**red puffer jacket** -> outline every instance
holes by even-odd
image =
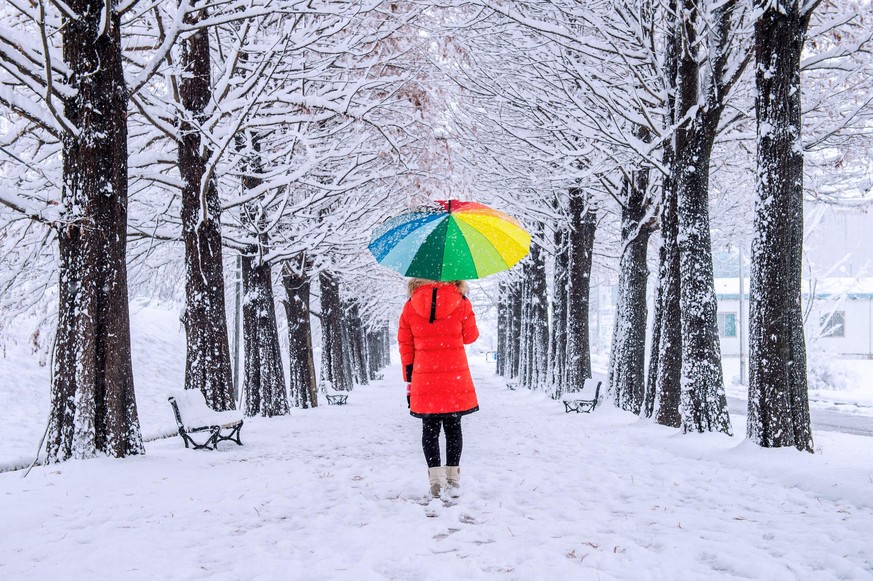
[[[478,411],[478,402],[463,345],[473,343],[479,335],[470,301],[460,293],[453,284],[435,283],[417,288],[405,305],[400,318],[398,339],[405,380],[411,381],[410,400],[410,413],[417,417],[444,414],[461,415]]]

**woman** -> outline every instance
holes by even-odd
[[[431,495],[438,497],[444,489],[453,497],[459,496],[460,460],[462,449],[461,416],[478,411],[478,403],[467,361],[464,346],[475,341],[479,334],[471,303],[466,297],[467,285],[463,280],[443,283],[420,279],[411,279],[408,284],[408,299],[400,318],[398,340],[405,381],[411,382],[408,390],[410,414],[423,420],[422,445],[427,464]],[[445,429],[447,463],[441,467],[439,437],[441,428]]]

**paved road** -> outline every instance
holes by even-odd
[[[873,437],[873,416],[865,416],[817,409],[813,408],[811,411],[812,425],[815,430],[834,431],[866,436]],[[728,397],[729,408],[732,413],[747,415],[747,400],[734,397]]]

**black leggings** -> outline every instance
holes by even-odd
[[[463,443],[461,424],[461,417],[441,417],[429,418],[425,417],[423,421],[422,444],[425,457],[428,467],[436,467],[441,466],[441,461],[439,441],[441,426],[445,428],[446,440],[446,446],[447,466],[459,466]]]

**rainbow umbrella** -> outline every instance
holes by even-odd
[[[387,220],[374,231],[368,248],[379,263],[405,276],[440,281],[477,279],[511,268],[529,252],[531,237],[514,218],[480,203],[447,200],[416,208]]]

